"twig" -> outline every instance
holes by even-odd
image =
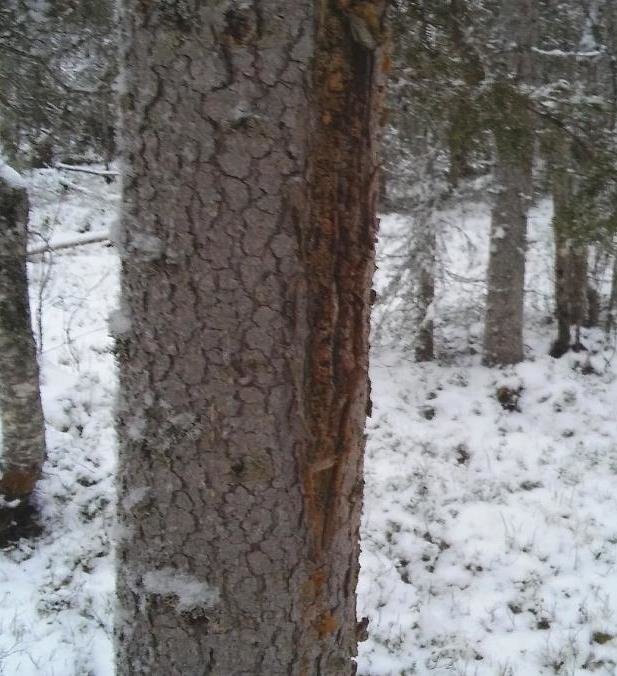
[[[59,182],[62,187],[66,189],[71,189],[86,195],[89,196],[94,196],[93,192],[71,181],[64,179],[60,179]]]
[[[95,243],[108,242],[110,238],[108,231],[101,233],[92,233],[83,235],[80,237],[72,238],[68,240],[55,243],[49,242],[42,245],[36,246],[28,250],[27,257],[43,254],[50,252],[87,245]]]
[[[86,173],[103,177],[116,177],[120,175],[119,172],[108,170],[98,170],[61,163],[56,163],[55,168],[63,170],[79,172]]]

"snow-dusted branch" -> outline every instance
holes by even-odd
[[[108,232],[100,233],[89,233],[63,240],[45,243],[41,245],[32,247],[27,252],[28,257],[45,253],[97,243],[109,241],[110,237]]]
[[[62,170],[73,171],[95,175],[103,177],[115,177],[119,176],[119,172],[108,170],[100,170],[92,169],[85,167],[76,166],[72,165],[68,165],[63,163],[56,163],[55,168]]]

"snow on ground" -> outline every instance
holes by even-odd
[[[506,370],[491,370],[480,366],[483,277],[487,251],[488,211],[474,204],[441,215],[438,320],[439,359],[431,365],[414,365],[409,356],[410,333],[397,334],[405,317],[401,302],[378,306],[374,326],[382,326],[372,360],[374,413],[369,425],[359,611],[370,618],[369,639],[360,646],[359,673],[365,676],[439,675],[516,676],[617,674],[617,429],[615,419],[617,361],[596,332],[585,336],[590,354],[569,355],[558,361],[544,356],[554,327],[546,323],[550,312],[550,204],[541,201],[532,213],[527,291],[527,362]],[[106,319],[116,304],[118,263],[114,249],[96,243],[33,258],[30,270],[35,331],[42,337],[43,393],[48,425],[49,458],[39,492],[46,527],[42,538],[0,551],[0,673],[12,676],[112,676],[111,613],[113,597],[113,549],[111,539],[114,458],[113,405],[116,373]],[[118,182],[107,185],[102,177],[48,170],[27,177],[32,198],[32,246],[105,232],[114,224]],[[383,219],[377,287],[386,288],[401,261],[400,241],[410,222],[401,216]],[[512,410],[504,410],[497,397],[510,397]]]
[[[46,417],[49,458],[38,494],[43,513],[44,535],[33,543],[22,540],[20,545],[0,552],[0,674],[15,676],[111,676],[111,606],[114,588],[110,536],[113,501],[114,442],[112,414],[115,380],[112,341],[108,336],[107,316],[116,303],[118,264],[114,251],[99,243],[33,258],[29,270],[35,332],[42,335],[42,387]],[[45,170],[27,178],[31,202],[31,246],[37,246],[89,232],[106,232],[116,216],[117,186],[107,186],[102,178]],[[83,191],[62,189],[60,178],[79,184]]]
[[[448,249],[442,257],[442,285],[437,306],[438,332],[445,353],[434,364],[414,364],[409,355],[407,335],[373,350],[372,372],[374,411],[369,426],[359,602],[359,614],[370,616],[369,640],[360,646],[359,673],[367,676],[425,674],[480,676],[539,676],[545,674],[617,674],[617,428],[615,424],[617,381],[612,349],[604,349],[599,332],[585,334],[590,354],[569,355],[558,361],[545,355],[554,329],[545,322],[550,299],[550,204],[542,203],[532,212],[526,310],[533,330],[527,332],[527,362],[502,370],[481,367],[479,353],[482,284],[453,282],[457,275],[470,279],[481,276],[486,257],[488,213],[479,207],[449,215],[455,226],[447,233]],[[384,288],[395,271],[388,247],[409,224],[401,217],[384,218],[385,241],[377,283]],[[465,232],[456,229],[465,220]],[[458,326],[446,325],[456,317]]]

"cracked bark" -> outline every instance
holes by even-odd
[[[0,481],[0,494],[10,500],[27,497],[31,494],[40,475],[45,456],[45,428],[39,388],[39,374],[34,337],[32,333],[26,269],[26,253],[28,210],[28,198],[25,188],[16,187],[0,177],[0,408],[2,423],[2,477]]]
[[[349,3],[269,0],[251,2],[177,3],[125,0],[122,17],[124,32],[123,150],[126,164],[123,193],[122,334],[117,337],[120,368],[118,606],[116,625],[118,674],[328,675],[353,674],[358,632],[355,613],[365,416],[368,405],[368,323],[374,255],[376,178],[375,122],[381,96],[380,51],[353,40]],[[362,2],[364,20],[375,35],[383,22],[383,2]],[[155,590],[146,581],[176,572],[180,580]],[[182,590],[193,590],[197,597],[187,602]]]

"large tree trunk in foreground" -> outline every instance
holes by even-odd
[[[26,267],[28,200],[26,189],[21,184],[19,176],[5,165],[0,164],[0,409],[2,424],[2,477],[0,481],[0,494],[7,500],[26,498],[31,494],[40,475],[45,456],[45,428],[39,388],[39,372],[31,324]]]
[[[369,1],[343,11],[345,3],[269,0],[254,4],[230,2],[168,4],[126,0],[123,19],[126,36],[124,118],[125,183],[121,321],[116,322],[120,366],[118,608],[116,628],[118,674],[352,675],[358,635],[355,606],[362,485],[363,430],[368,402],[368,325],[375,231],[376,161],[374,145],[383,3]]]

